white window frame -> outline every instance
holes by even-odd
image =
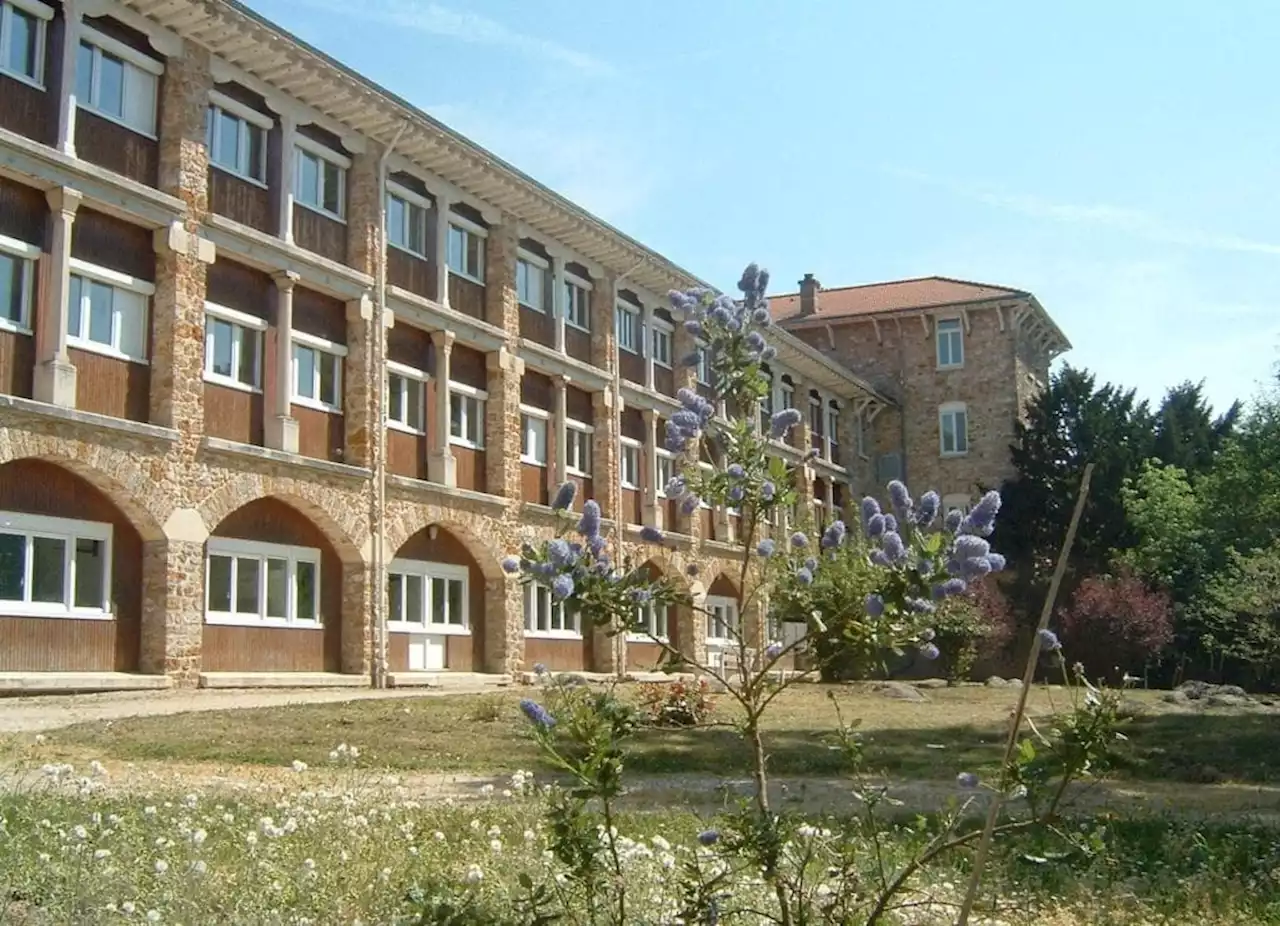
[[[300,134],[294,134],[294,203],[313,212],[344,224],[346,221],[348,172],[352,165],[351,159],[310,138]],[[333,212],[323,206],[324,194],[324,171],[322,165],[318,170],[318,178],[321,185],[319,192],[319,202],[315,204],[309,203],[303,199],[301,186],[303,178],[301,162],[304,157],[310,157],[330,164],[338,168],[338,200],[339,211]]]
[[[389,202],[385,203],[388,226],[386,230],[388,246],[421,259],[428,259],[429,244],[428,239],[429,222],[428,218],[432,205],[430,200],[392,180],[388,180],[384,196],[388,200],[392,198],[399,200],[405,205],[405,227],[400,230],[406,242],[410,241],[409,226],[415,221],[415,209],[417,218],[421,223],[421,236],[423,251],[416,251],[407,244],[402,244],[393,240],[390,227],[391,213]]]
[[[38,246],[29,244],[20,240],[0,235],[0,254],[17,259],[22,275],[21,303],[19,317],[16,321],[0,315],[0,329],[25,334],[32,334],[33,303],[35,291],[35,277],[41,252]]]
[[[641,316],[641,310],[624,300],[618,299],[615,305],[615,330],[618,350],[639,356],[643,356],[643,324]],[[630,346],[624,343],[622,319],[624,315],[629,318],[628,326]]]
[[[628,642],[649,643],[655,640],[665,643],[669,642],[671,625],[672,610],[669,604],[650,601],[636,607],[636,619],[633,627],[628,629],[626,636]],[[660,610],[663,615],[662,626],[666,633],[657,634],[658,624],[657,616]],[[635,630],[639,626],[643,626],[646,630]]]
[[[713,474],[715,470],[715,466],[711,463],[699,459],[697,464],[700,474],[706,478]],[[699,508],[706,510],[713,509],[711,503],[704,498],[699,498]]]
[[[548,314],[548,290],[554,288],[554,284],[548,285],[550,263],[539,256],[522,248],[518,248],[515,272],[515,282],[518,304],[540,314]],[[527,300],[521,292],[521,282],[522,264],[525,280],[529,279],[531,274],[535,274],[539,280],[540,305]]]
[[[387,629],[392,632],[410,632],[440,635],[467,636],[471,635],[470,620],[470,602],[469,571],[466,566],[429,561],[393,558],[388,565],[388,612]],[[423,583],[422,601],[425,619],[421,622],[392,619],[390,607],[390,584],[392,575],[418,577]],[[433,590],[433,578],[460,582],[462,586],[462,623],[434,623]]]
[[[642,445],[640,441],[631,438],[621,437],[620,442],[619,469],[621,487],[624,489],[639,490],[643,481],[641,473]],[[634,461],[632,468],[634,473],[634,479],[629,482],[626,475],[628,457]]]
[[[522,607],[524,634],[526,638],[581,640],[581,615],[577,612],[570,614],[565,610],[563,601],[556,601],[549,587],[538,583],[529,583],[524,586]],[[536,624],[537,603],[539,598],[544,599],[547,605],[548,629],[531,629],[531,624]],[[535,607],[531,613],[531,604]],[[554,627],[557,622],[560,626]]]
[[[672,369],[673,363],[672,354],[674,346],[674,327],[655,317],[652,324],[650,336],[650,354],[656,366],[666,369]],[[660,337],[665,343],[665,351],[666,359],[663,360],[658,349],[658,344]]]
[[[331,413],[343,414],[344,360],[348,354],[347,346],[301,331],[293,330],[291,336],[290,360],[291,366],[291,403]],[[318,397],[322,380],[319,362],[314,367],[313,385],[316,398],[301,395],[298,390],[299,380],[299,366],[297,362],[296,349],[300,347],[335,358],[335,404],[327,403]]]
[[[521,462],[545,468],[548,464],[548,449],[549,423],[552,416],[548,411],[532,406],[522,404],[518,407],[521,414]],[[535,427],[540,428],[540,442],[535,442],[541,451],[541,456],[527,452],[529,434]]]
[[[939,442],[940,454],[945,457],[956,457],[966,455],[969,451],[969,445],[967,404],[960,402],[943,403],[939,408]],[[946,447],[945,424],[947,418],[952,418],[952,427],[957,439],[957,446],[949,451]],[[955,415],[963,416],[964,429],[956,429]],[[963,447],[958,446],[962,441]]]
[[[563,312],[566,325],[586,333],[590,333],[590,295],[593,288],[591,282],[566,271],[563,275],[565,290],[563,294],[564,301]],[[573,309],[581,307],[583,318],[582,322],[577,320],[573,317]],[[569,294],[570,288],[577,293],[576,298]]]
[[[20,82],[44,90],[43,78],[46,60],[48,24],[53,18],[54,12],[52,8],[35,0],[0,0],[0,72]],[[36,43],[34,60],[35,74],[31,76],[16,70],[9,61],[9,41],[12,19],[14,10],[19,10],[35,18],[36,22]]]
[[[214,536],[207,540],[205,555],[204,610],[205,624],[256,627],[287,627],[322,629],[322,577],[321,550],[314,548]],[[210,561],[213,556],[231,558],[233,562],[231,604],[234,609],[235,603],[238,565],[235,561],[241,558],[255,558],[259,560],[258,612],[255,616],[249,612],[210,610]],[[266,565],[267,559],[278,559],[287,561],[286,585],[287,601],[285,617],[270,617],[266,616],[268,571]],[[317,613],[309,617],[298,617],[297,567],[300,562],[314,566],[315,584],[314,598]]]
[[[778,380],[777,399],[777,411],[795,408],[795,396],[796,388],[794,384],[785,381],[780,376]]]
[[[967,515],[971,509],[972,503],[971,496],[963,493],[950,493],[943,497],[941,505],[941,512],[944,516],[950,511],[954,509],[960,510],[962,514]]]
[[[487,413],[487,392],[456,381],[450,381],[448,385],[449,393],[449,444],[482,451],[485,446],[485,417]],[[455,396],[462,400],[461,405],[462,430],[464,434],[469,429],[468,424],[473,415],[479,419],[475,441],[463,436],[453,434],[453,420],[452,409]]]
[[[726,631],[735,631],[741,635],[741,624],[737,601],[731,597],[723,596],[707,596],[705,601],[704,628],[707,643],[718,646],[729,645],[736,645],[737,641],[732,635],[720,636],[712,636],[713,629],[720,629],[722,622],[713,616],[716,608],[725,608],[725,616],[723,626]]]
[[[0,532],[20,535],[26,537],[23,585],[25,600],[6,600],[0,603],[0,612],[6,616],[48,617],[99,620],[113,619],[112,606],[112,524],[6,511],[0,511]],[[58,539],[64,541],[63,582],[64,601],[59,602],[31,602],[33,558],[31,553],[33,537]],[[103,542],[103,600],[98,607],[75,607],[75,542],[82,539]]]
[[[68,331],[68,345],[83,350],[137,363],[148,364],[146,356],[151,306],[150,301],[155,291],[154,284],[117,271],[91,264],[74,257],[69,260],[69,270],[73,275],[142,297],[142,316],[138,329],[143,335],[142,356],[135,356],[120,349],[121,323],[122,313],[115,308],[113,299],[112,344],[106,345],[88,339],[87,334],[90,326],[88,307],[82,288],[82,304],[80,314],[80,332]],[[70,324],[70,306],[68,306],[68,324]],[[70,287],[68,287],[68,299],[70,299]]]
[[[486,248],[483,242],[488,236],[488,231],[483,226],[453,212],[449,212],[448,219],[447,238],[451,238],[454,230],[476,238],[481,242],[477,247],[478,272],[474,274],[454,266],[450,259],[451,250],[448,239],[446,243],[446,262],[449,273],[483,286],[485,282],[486,270]],[[464,237],[463,259],[468,251],[467,243]]]
[[[203,373],[204,380],[218,385],[253,393],[261,393],[265,333],[268,327],[266,320],[230,308],[206,301],[205,306],[205,351]],[[232,357],[233,370],[239,369],[244,343],[243,336],[236,336],[235,329],[256,331],[254,366],[254,382],[248,385],[232,376],[221,375],[213,370],[212,330],[207,321],[211,318],[233,326]]]
[[[217,91],[210,91],[207,112],[208,123],[206,135],[210,166],[266,190],[266,165],[268,154],[268,136],[273,126],[271,118]],[[213,153],[218,150],[221,132],[221,123],[218,118],[219,112],[231,116],[245,126],[245,134],[238,137],[237,159],[247,165],[248,169],[242,168],[241,164],[227,165],[214,160]],[[254,128],[262,133],[259,164],[248,166],[252,150],[249,134]]]
[[[386,415],[387,428],[415,435],[424,435],[426,431],[426,405],[425,384],[428,376],[422,371],[408,365],[388,360],[386,364],[385,381],[387,394]],[[416,390],[418,394],[418,410],[421,420],[417,425],[391,417],[390,406],[391,376],[397,377],[401,383],[401,410],[409,409],[408,394],[409,390]]]
[[[841,409],[837,406],[832,406],[829,399],[823,404],[824,422],[825,427],[824,440],[825,458],[830,462],[835,462],[835,455],[834,451],[839,445],[838,437],[840,413]]]
[[[83,99],[76,93],[76,104],[99,117],[153,140],[157,139],[157,124],[159,117],[159,83],[164,71],[163,64],[120,42],[82,23],[78,34],[77,61],[78,68],[79,44],[88,44],[93,50],[93,66],[90,78],[91,84],[90,99]],[[122,93],[122,116],[118,117],[104,110],[100,101],[100,60],[104,53],[120,59],[123,64]],[[145,127],[128,122],[127,106],[133,83],[143,78],[139,75],[145,75],[150,84],[151,99],[150,112],[150,125]]]
[[[567,473],[584,478],[592,478],[593,458],[593,442],[594,428],[586,423],[566,418],[564,430],[566,445],[563,449]],[[583,462],[587,463],[585,468],[581,466]]]
[[[946,370],[963,368],[965,360],[963,320],[960,316],[935,318],[935,349],[937,369]],[[943,362],[943,346],[945,342],[947,346],[948,360]],[[960,358],[954,357],[957,352]]]
[[[656,491],[656,497],[663,499],[667,498],[665,489],[667,484],[675,474],[675,454],[662,447],[654,448],[655,456],[655,477],[657,482]],[[666,466],[668,471],[665,478],[663,472],[664,465],[662,461],[667,461]]]
[[[699,342],[696,347],[698,354],[698,362],[695,369],[695,376],[696,382],[700,385],[711,386],[712,373],[711,366],[711,360],[709,351],[705,345]]]

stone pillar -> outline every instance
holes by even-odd
[[[456,487],[456,459],[452,453],[450,441],[450,398],[449,385],[451,370],[451,354],[456,335],[450,331],[436,331],[431,335],[435,353],[434,431],[430,437],[430,446],[428,454],[428,480],[449,487]]]
[[[490,227],[486,241],[485,286],[485,321],[504,330],[513,344],[519,341],[519,310],[515,282],[515,265],[518,246],[517,227],[514,217],[502,216],[502,222]]]
[[[658,415],[654,410],[645,409],[641,412],[645,436],[644,444],[641,450],[641,466],[640,483],[643,494],[642,503],[642,517],[644,525],[664,529],[665,506],[661,504],[658,492],[664,488],[658,484],[657,450],[661,438],[658,432]]]
[[[293,244],[294,240],[293,228],[294,180],[296,162],[295,139],[297,129],[295,117],[287,113],[280,113],[281,131],[281,161],[277,224],[280,238],[287,243]]]
[[[449,308],[449,294],[448,241],[449,219],[452,204],[444,192],[435,192],[435,224],[434,255],[436,274],[436,301],[444,307]]]
[[[591,649],[591,670],[597,673],[610,674],[620,674],[625,672],[625,633],[610,635],[606,626],[592,626],[584,630],[590,635]]]
[[[565,344],[565,332],[566,314],[568,310],[565,297],[565,259],[561,254],[553,253],[551,257],[552,267],[552,296],[550,303],[554,327],[554,337],[555,349],[559,352],[564,353],[566,349]]]
[[[265,430],[266,445],[270,448],[293,453],[298,453],[298,420],[292,416],[292,339],[293,297],[295,286],[300,278],[298,274],[290,271],[282,271],[273,276],[277,288],[276,339],[276,354],[274,359],[276,366],[275,395],[271,397]]]
[[[675,615],[675,630],[672,646],[690,662],[704,664],[706,660],[706,590],[700,582],[695,582],[690,590],[692,603],[673,608]]]
[[[79,0],[63,0],[62,6],[64,17],[61,47],[56,51],[60,56],[60,80],[56,147],[64,154],[75,158],[75,129],[77,108],[76,91],[77,62],[82,18]]]
[[[484,650],[483,671],[502,674],[514,674],[524,666],[523,590],[519,580],[514,577],[498,576],[486,578],[484,585]]]
[[[384,372],[374,369],[374,339],[380,335],[385,336],[385,329],[390,313],[385,316],[381,327],[375,323],[373,302],[366,294],[346,303],[348,353],[344,363],[343,398],[345,436],[343,460],[347,464],[369,468],[375,465],[379,421],[375,395],[378,388],[386,389]]]
[[[593,394],[592,476],[595,498],[600,503],[604,517],[618,520],[619,536],[622,528],[621,484],[619,467],[620,443],[620,411],[618,398],[611,389]]]
[[[42,258],[46,274],[43,299],[37,309],[38,321],[36,328],[36,360],[33,395],[36,400],[72,409],[76,404],[76,370],[67,353],[67,343],[69,319],[70,267],[72,233],[76,212],[82,200],[80,191],[65,187],[54,187],[45,193],[51,210],[51,235],[47,258]]]
[[[174,512],[165,527],[168,536],[144,542],[142,552],[142,612],[138,670],[145,674],[168,675],[181,687],[195,687],[200,672],[204,609],[205,540],[208,536],[199,514],[190,508]]]
[[[379,189],[379,163],[382,152],[382,147],[370,140],[365,151],[354,155],[346,177],[348,197],[347,204],[347,265],[370,276],[375,275],[380,258],[380,222],[383,191]]]
[[[590,300],[591,364],[611,374],[617,370],[617,346],[614,315],[617,298],[615,277],[610,275],[594,278]]]
[[[375,594],[386,594],[385,588],[376,589],[374,579],[374,572],[370,564],[359,560],[342,563],[341,657],[340,662],[342,674],[370,675],[374,659],[373,634],[373,602]]]
[[[567,395],[568,377],[561,375],[553,378],[554,391],[550,438],[554,443],[554,450],[552,454],[553,464],[547,467],[547,474],[549,485],[549,496],[554,497],[556,489],[568,479],[567,466]]]
[[[521,495],[521,436],[519,408],[524,361],[504,347],[487,355],[487,402],[485,416],[485,442],[486,492],[509,499],[519,499]]]

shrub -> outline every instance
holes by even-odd
[[[641,688],[641,701],[649,725],[661,727],[685,727],[696,726],[707,721],[715,707],[708,682],[700,678],[696,683],[680,680],[644,684]]]
[[[937,611],[932,625],[936,634],[935,642],[941,651],[942,676],[954,685],[968,679],[976,662],[980,648],[991,656],[997,654],[1008,646],[1014,631],[1014,617],[1007,599],[993,579],[987,578],[971,584],[965,594],[945,600]]]
[[[1065,641],[1071,647],[1073,655],[1095,676],[1116,680],[1131,670],[1139,672],[1157,658],[1173,639],[1172,602],[1166,593],[1149,589],[1142,580],[1128,573],[1113,576],[1107,575],[1087,577],[1076,588],[1067,606],[1059,612]]]

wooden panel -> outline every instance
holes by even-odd
[[[237,310],[274,323],[275,294],[276,290],[274,283],[268,274],[224,258],[220,257],[207,270],[207,297],[209,301]]]
[[[655,364],[654,371],[654,385],[656,390],[665,395],[674,397],[677,390],[675,379],[674,370]]]
[[[736,600],[738,596],[738,590],[732,579],[721,573],[713,582],[708,590],[708,595],[712,596],[725,597],[731,598]]]
[[[626,645],[627,659],[627,669],[631,671],[660,671],[662,663],[663,650],[660,645],[650,642],[639,643],[641,642],[628,641]]]
[[[478,319],[484,319],[485,288],[481,285],[453,274],[449,275],[449,299],[450,307],[454,310]]]
[[[624,515],[628,524],[643,524],[643,507],[642,496],[639,491],[631,489],[622,489],[622,503]]]
[[[427,479],[427,438],[422,435],[416,435],[393,429],[387,429],[387,464],[389,471],[395,474],[423,480]]]
[[[449,636],[447,640],[446,667],[452,670],[468,671],[472,665],[483,666],[483,642],[485,579],[477,561],[462,540],[443,526],[435,526],[435,537],[431,537],[431,528],[422,529],[409,538],[394,554],[394,558],[449,564],[466,567],[468,571],[468,620],[472,633],[470,637]]]
[[[84,479],[49,462],[22,458],[0,467],[0,510],[109,523],[112,527],[112,567],[110,599],[115,618],[109,621],[87,621],[63,618],[7,618],[0,609],[0,671],[137,671],[141,613],[142,565],[142,540],[130,521],[106,496]]]
[[[77,370],[76,393],[77,409],[129,420],[144,422],[149,420],[149,389],[150,369],[147,365],[106,356],[90,351],[68,348],[68,357]]]
[[[210,671],[277,671],[276,664],[301,659],[300,654],[312,654],[309,664],[297,671],[339,671],[341,664],[341,626],[343,566],[333,546],[320,528],[301,512],[279,499],[261,498],[247,504],[228,515],[212,530],[212,535],[315,548],[321,552],[321,586],[319,604],[323,630],[282,628],[247,628],[206,625],[203,667]],[[261,652],[247,645],[252,635],[264,633],[285,635],[258,638]],[[215,648],[211,665],[210,636],[211,629]],[[267,648],[281,648],[287,651],[276,656]],[[307,633],[316,640],[305,640]]]
[[[664,529],[668,531],[680,531],[679,508],[678,503],[673,500],[667,500],[664,504],[665,509],[664,514]]]
[[[158,185],[159,142],[80,107],[76,113],[75,142],[77,155],[87,161],[151,187]]]
[[[396,247],[388,247],[387,254],[388,258],[387,271],[388,283],[430,299],[436,299],[437,281],[435,263]]]
[[[0,393],[28,398],[32,397],[34,361],[35,356],[33,335],[0,330]]]
[[[552,320],[548,313],[537,311],[521,304],[519,308],[519,325],[520,335],[544,346],[554,347],[555,341],[554,329]]]
[[[430,333],[405,322],[397,318],[395,326],[387,332],[387,354],[388,360],[406,365],[422,371],[428,371],[431,366],[432,341]]]
[[[486,492],[485,451],[455,445],[451,448],[456,461],[457,487],[482,492]]]
[[[451,380],[482,390],[487,390],[487,366],[486,355],[481,351],[455,343],[450,356],[450,376]]]
[[[520,498],[524,501],[546,505],[549,504],[549,491],[547,471],[546,467],[522,462],[521,469],[522,493]]]
[[[340,414],[328,412],[306,406],[292,404],[292,414],[298,421],[299,441],[299,453],[309,457],[337,462],[344,462],[345,434],[345,426],[344,417]]]
[[[212,436],[258,446],[264,446],[264,398],[262,392],[250,392],[206,382],[204,386],[204,409],[205,433]]]
[[[0,233],[36,245],[43,245],[46,235],[47,200],[43,191],[0,176]]]
[[[648,436],[645,429],[643,415],[640,409],[628,406],[620,415],[620,430],[623,437],[645,442]]]
[[[0,127],[43,144],[51,144],[54,132],[49,93],[6,75],[0,75]]]
[[[619,368],[621,377],[636,384],[643,385],[645,381],[645,360],[637,354],[623,350],[619,350]]]
[[[296,330],[324,338],[338,344],[347,344],[347,323],[345,306],[342,301],[313,290],[302,287],[296,287],[294,292],[293,307],[293,323]]]
[[[566,389],[566,413],[569,418],[588,424],[592,424],[594,415],[593,411],[592,394],[569,385]]]
[[[714,540],[723,539],[716,536],[714,514],[713,510],[705,508],[699,508],[698,515],[701,526],[701,535],[703,539]]]
[[[141,227],[84,207],[77,210],[72,232],[72,256],[96,265],[119,271],[142,280],[155,282],[155,254],[151,230]]]
[[[593,482],[592,478],[586,478],[570,474],[567,479],[577,485],[577,490],[572,507],[573,511],[581,511],[585,500],[594,498],[593,491]],[[605,517],[613,517],[615,513],[608,511],[608,501],[606,498],[602,507]]]
[[[301,247],[339,263],[345,263],[347,248],[347,226],[343,223],[303,206],[295,204],[293,211],[293,222],[294,240]]]
[[[554,387],[550,376],[535,370],[526,369],[521,381],[520,403],[547,411],[554,411]]]
[[[446,637],[445,669],[462,672],[479,671],[483,665],[483,636],[475,631],[470,636],[452,635]],[[481,593],[471,592],[472,600],[478,597],[483,600],[483,584],[480,588]],[[480,626],[473,623],[473,627]]]
[[[579,329],[566,325],[565,332],[565,351],[569,356],[586,363],[591,363],[591,338],[590,334]]]
[[[210,211],[268,234],[275,234],[277,225],[276,214],[272,208],[270,191],[265,187],[254,184],[211,165],[208,176]]]
[[[581,640],[550,639],[526,636],[524,661],[523,665],[526,670],[531,670],[534,665],[541,664],[553,671],[587,671],[590,665],[590,643],[588,639]]]

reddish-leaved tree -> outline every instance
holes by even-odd
[[[1093,576],[1083,580],[1075,590],[1068,605],[1059,611],[1066,657],[1071,663],[1082,662],[1091,677],[1118,683],[1124,674],[1140,675],[1148,664],[1155,662],[1173,639],[1172,601],[1165,592],[1151,590],[1140,578],[1126,574]]]

